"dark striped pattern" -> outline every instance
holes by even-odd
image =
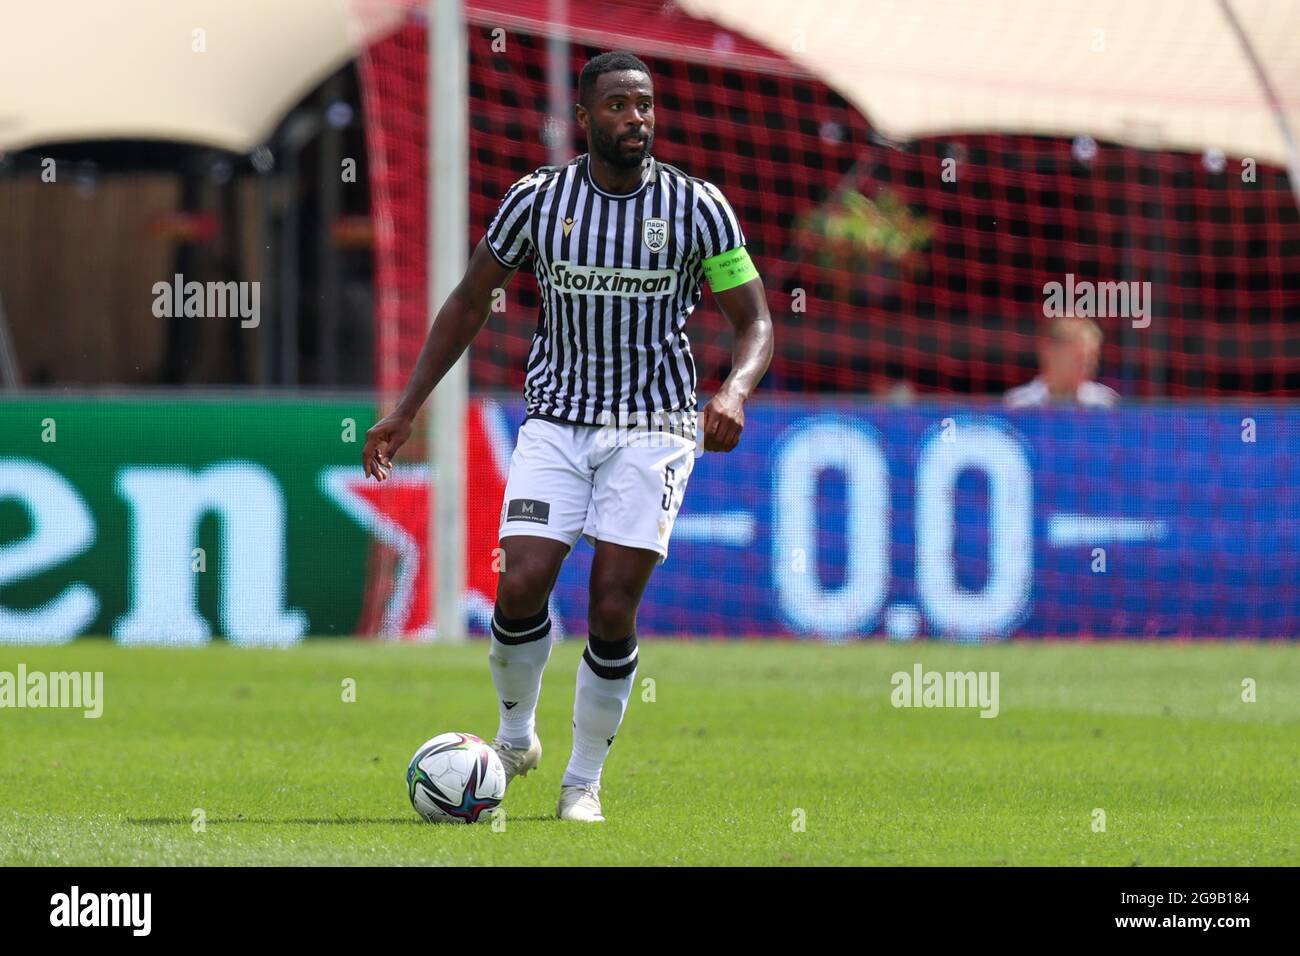
[[[583,655],[583,660],[599,678],[610,680],[618,680],[626,678],[636,671],[638,660],[638,647],[635,633],[621,640],[613,641],[604,641],[591,634]]]
[[[487,245],[502,264],[513,269],[532,256],[541,295],[541,312],[529,354],[524,392],[529,416],[576,424],[596,425],[617,420],[621,410],[628,416],[673,412],[695,413],[696,371],[684,325],[700,299],[704,259],[745,244],[744,235],[732,209],[715,186],[649,158],[640,189],[625,195],[611,195],[594,186],[584,154],[563,167],[542,167],[514,184],[507,192],[487,231]],[[646,219],[666,220],[666,243],[656,252],[645,240]]]
[[[492,636],[503,645],[519,645],[539,640],[549,636],[551,629],[551,622],[549,618],[549,609],[545,607],[533,617],[520,619],[505,618],[498,607],[494,609],[491,625]]]

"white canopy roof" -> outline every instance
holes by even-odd
[[[368,31],[381,29],[402,13],[400,5],[373,4],[364,19],[346,13],[350,6],[338,0],[44,0],[12,0],[0,17],[0,149],[11,150],[59,140],[110,138],[164,139],[201,142],[245,153],[265,140],[292,105],[357,53],[363,21]]]
[[[1211,149],[1283,166],[1288,149],[1259,79],[1219,0],[748,0],[677,0],[679,6],[780,51],[842,93],[885,135],[899,140],[962,131],[1005,131],[1057,135],[1082,135],[1145,147],[1198,151]],[[1300,131],[1300,0],[1228,0],[1280,98],[1292,128]]]

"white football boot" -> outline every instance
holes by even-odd
[[[490,745],[497,753],[505,772],[507,787],[515,776],[525,777],[528,772],[538,767],[542,753],[542,748],[539,737],[534,732],[530,747],[526,750],[521,750],[512,746],[499,738],[494,739]]]
[[[604,822],[599,796],[600,784],[563,786],[557,808],[558,819],[591,823]]]

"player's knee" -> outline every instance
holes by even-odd
[[[592,634],[607,640],[618,640],[624,638],[634,630],[636,607],[630,596],[618,591],[592,596],[589,611],[589,629]]]
[[[550,578],[549,569],[537,563],[515,560],[501,574],[498,580],[496,603],[501,613],[508,618],[515,619],[530,617],[538,613],[547,603]]]

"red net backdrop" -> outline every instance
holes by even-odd
[[[1044,285],[1067,280],[1152,283],[1151,324],[1140,330],[1128,319],[1105,319],[1101,379],[1130,397],[1210,398],[1297,395],[1300,389],[1300,219],[1284,173],[1262,165],[1243,178],[1242,157],[1151,152],[1106,143],[1011,135],[961,135],[900,144],[881,142],[868,121],[831,89],[782,58],[654,0],[615,0],[595,5],[570,0],[570,76],[595,52],[629,48],[648,61],[657,87],[657,156],[721,187],[744,224],[777,324],[777,350],[764,393],[996,395],[1033,377],[1035,334],[1044,324]],[[368,50],[361,63],[373,213],[376,222],[377,384],[391,398],[404,383],[426,334],[426,30],[416,2],[353,0],[364,11],[407,9],[405,25]],[[548,161],[548,2],[472,0],[466,39],[470,72],[469,249],[478,242],[502,194],[519,176]],[[643,608],[648,633],[677,633],[681,607],[705,608],[703,633],[735,633],[744,611],[768,602],[762,554],[742,547],[743,564],[725,540],[707,553],[710,574],[682,578],[668,603]],[[518,394],[538,305],[534,278],[523,269],[470,352],[474,390]],[[707,292],[689,326],[705,399],[728,370],[731,335]],[[389,548],[375,554],[364,631],[383,628],[404,571]],[[1055,602],[1030,624],[1044,634],[1079,628],[1070,576],[1050,561],[1041,568]],[[416,478],[406,490],[388,483],[378,491],[418,541],[425,519],[427,482]],[[1233,549],[1213,546],[1213,585],[1174,570],[1169,579],[1191,582],[1188,607],[1208,594],[1219,608],[1238,599],[1218,571]],[[492,547],[501,491],[495,484],[467,502],[467,518],[484,547]],[[692,509],[729,498],[703,473],[693,481]],[[1161,590],[1145,581],[1113,599],[1124,614]],[[964,527],[980,527],[982,491],[958,494]],[[961,539],[961,560],[983,566],[982,534]],[[885,630],[908,629],[905,603],[883,617]],[[427,607],[411,611],[398,630],[419,634]],[[833,575],[847,563],[832,539],[824,565]],[[488,560],[470,553],[471,589]],[[474,592],[489,608],[494,587],[490,579]],[[910,542],[889,560],[910,567]],[[1142,488],[1177,495],[1154,477]],[[843,511],[829,506],[821,517],[834,525]],[[1074,482],[1057,496],[1073,509]],[[470,441],[483,439],[484,429],[470,422]],[[683,520],[673,540],[690,540]],[[635,38],[610,32],[625,23]],[[900,503],[900,528],[912,527]],[[489,473],[471,461],[478,482]],[[727,567],[722,587],[711,576]],[[586,149],[575,137],[570,155]]]
[[[880,143],[868,121],[831,89],[778,55],[653,0],[623,0],[597,5],[570,3],[571,75],[603,48],[631,48],[650,63],[657,87],[657,156],[721,187],[741,217],[778,321],[778,348],[767,385],[776,389],[881,393],[903,385],[922,393],[989,394],[1023,382],[1034,374],[1034,334],[1043,322],[1044,284],[1076,280],[1151,282],[1151,326],[1135,330],[1127,319],[1103,319],[1102,380],[1132,396],[1296,395],[1300,387],[1300,222],[1284,172],[1261,165],[1245,178],[1240,157],[1151,152],[1116,145],[1027,136],[965,135],[900,144]],[[366,53],[362,69],[377,239],[378,383],[389,393],[401,387],[425,335],[425,27],[418,4],[410,4],[406,25]],[[469,3],[470,245],[477,242],[504,190],[520,175],[549,161],[543,133],[550,100],[547,78],[547,2]],[[511,286],[505,313],[496,314],[471,350],[472,386],[517,392],[537,311],[536,283],[522,271]],[[727,373],[730,337],[707,293],[690,326],[704,395]],[[636,23],[637,38],[609,35],[609,24]],[[575,135],[572,154],[586,150]]]

